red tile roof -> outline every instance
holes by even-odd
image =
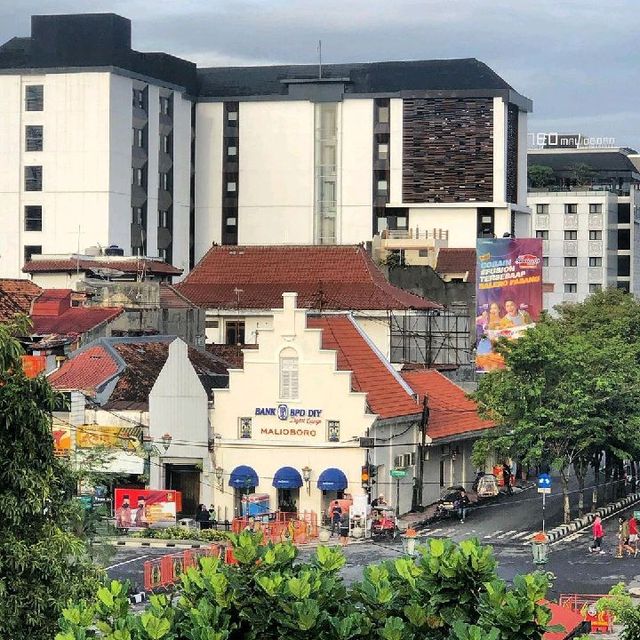
[[[229,368],[242,369],[244,365],[244,354],[243,349],[257,349],[259,345],[242,345],[239,347],[235,345],[219,344],[206,344],[206,351],[225,362]]]
[[[476,403],[468,397],[464,390],[436,370],[422,370],[402,372],[404,378],[421,399],[427,393],[430,412],[427,434],[433,440],[459,435],[490,428],[496,425],[491,421],[482,419],[478,416]]]
[[[160,275],[180,275],[182,270],[162,261],[145,258],[129,258],[115,257],[111,259],[102,257],[96,259],[89,257],[83,257],[76,259],[72,257],[66,258],[53,258],[49,259],[45,257],[41,259],[35,258],[25,263],[22,272],[29,273],[56,272],[73,272],[77,270],[84,271],[94,271],[98,269],[111,269],[130,274],[137,274],[142,275],[146,273]]]
[[[438,304],[390,284],[362,246],[247,246],[241,247],[213,246],[182,283],[175,286],[181,293],[199,306],[222,309],[227,308],[268,309],[281,307],[283,292],[297,292],[299,308],[339,310],[364,310],[423,309],[440,308]]]
[[[38,335],[47,335],[51,334],[64,335],[79,335],[85,333],[106,322],[113,320],[123,312],[124,308],[96,307],[73,307],[63,312],[59,315],[33,315],[32,320],[33,326],[32,333]]]
[[[383,418],[391,418],[417,414],[421,414],[421,409],[388,362],[369,344],[350,317],[345,315],[325,315],[306,318],[308,327],[322,329],[322,348],[337,351],[337,369],[351,371],[352,390],[366,393],[370,410]]]
[[[23,279],[0,279],[0,322],[6,322],[10,320],[17,314],[24,314],[29,315],[32,301],[41,294],[42,290],[40,287],[29,280]]]
[[[160,283],[159,289],[160,299],[160,309],[178,308],[182,309],[197,308],[194,304],[180,293],[175,287],[166,283]]]
[[[435,271],[440,274],[469,272],[467,281],[475,284],[476,276],[476,250],[472,248],[440,248],[438,252],[437,261]]]
[[[37,299],[33,302],[31,316],[58,316],[65,311],[71,308],[71,296],[73,292],[71,289],[45,289]]]
[[[119,370],[119,365],[104,347],[98,345],[81,351],[75,356],[64,362],[62,366],[51,374],[48,379],[52,386],[58,389],[77,389],[90,393],[114,376]]]

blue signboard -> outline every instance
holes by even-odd
[[[538,493],[542,493],[547,494],[551,493],[552,480],[549,474],[543,473],[538,476],[537,485],[538,489]]]

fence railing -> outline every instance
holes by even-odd
[[[189,568],[198,566],[200,558],[207,556],[213,556],[222,557],[225,561],[229,561],[228,552],[232,548],[221,545],[211,545],[210,547],[185,551],[180,553],[172,554],[149,560],[144,563],[144,585],[145,591],[152,591],[174,585],[179,581],[181,575]]]
[[[590,622],[592,631],[599,633],[609,633],[613,631],[614,616],[608,610],[598,611],[596,607],[597,601],[606,596],[599,594],[561,594],[559,598],[559,604],[581,615],[584,621]]]
[[[318,537],[319,531],[318,527],[317,514],[311,510],[298,513],[277,512],[263,519],[259,516],[235,518],[232,523],[232,530],[235,534],[247,530],[262,533],[265,543],[271,542],[275,543],[286,541],[291,541],[296,544],[303,544]]]

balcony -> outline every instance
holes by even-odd
[[[448,231],[440,229],[421,229],[417,228],[402,230],[385,230],[373,237],[373,257],[379,262],[384,262],[388,256],[390,252],[404,252],[404,264],[422,264],[435,266],[438,249],[448,247]]]

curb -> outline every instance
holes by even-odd
[[[614,503],[610,503],[596,510],[595,512],[586,514],[579,518],[574,519],[570,523],[560,525],[546,532],[548,539],[550,545],[559,541],[570,534],[581,530],[587,527],[594,521],[596,516],[600,516],[601,518],[605,518],[627,507],[640,501],[640,491],[625,497]]]
[[[216,542],[209,543],[200,541],[180,540],[171,540],[149,539],[142,538],[126,539],[112,538],[107,540],[108,543],[113,544],[118,547],[136,547],[159,548],[191,548],[195,549],[208,547]]]

